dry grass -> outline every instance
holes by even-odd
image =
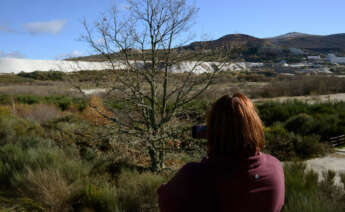
[[[25,178],[25,182],[21,188],[21,192],[30,197],[34,200],[41,203],[43,205],[48,209],[48,211],[54,212],[69,211],[69,204],[67,203],[71,193],[71,185],[69,185],[61,174],[56,170],[48,169],[40,170],[40,169],[35,171],[29,170]]]
[[[40,123],[43,123],[52,119],[61,117],[62,113],[57,106],[54,105],[40,104],[29,105],[25,104],[19,104],[15,105],[12,105],[12,112],[22,118],[32,121],[36,121]]]
[[[270,83],[265,86],[261,89],[253,90],[253,96],[258,97],[269,97],[290,96],[300,96],[309,95],[324,94],[341,93],[345,91],[345,80],[342,78],[322,76],[298,76],[290,80],[277,80]]]
[[[82,115],[85,119],[98,126],[103,126],[111,123],[111,121],[106,117],[112,117],[113,115],[110,111],[106,110],[103,104],[103,100],[99,97],[95,95],[93,95],[90,99],[88,104],[82,114]]]
[[[22,94],[35,95],[39,96],[60,95],[65,95],[72,94],[71,90],[70,92],[70,87],[72,87],[66,84],[60,83],[53,83],[55,84],[47,83],[49,84],[41,85],[15,85],[1,86],[0,89],[0,93],[12,95]]]

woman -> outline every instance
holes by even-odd
[[[188,163],[166,184],[162,185],[158,190],[160,211],[164,212],[187,211],[200,211],[245,212],[251,211],[260,212],[280,212],[284,203],[284,193],[285,191],[283,170],[279,160],[272,156],[261,152],[264,146],[264,135],[262,123],[251,101],[242,94],[238,93],[233,96],[226,95],[222,97],[213,104],[212,108],[207,117],[208,156],[198,163]]]

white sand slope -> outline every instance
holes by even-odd
[[[28,59],[6,58],[0,58],[0,73],[17,73],[22,72],[45,71],[58,71],[69,72],[85,70],[102,70],[111,69],[113,64],[116,69],[123,69],[127,67],[123,62],[119,61],[115,61],[112,65],[108,62],[93,62],[75,61],[45,60],[32,60]],[[192,70],[196,73],[202,73],[212,71],[214,66],[218,66],[223,70],[235,71],[239,71],[248,70],[254,67],[260,67],[264,65],[261,63],[249,63],[245,62],[235,63],[230,63],[222,64],[214,62],[199,62],[192,61],[188,62],[184,62],[179,65],[172,66],[169,71],[176,72],[183,72]],[[138,66],[142,66],[144,62],[137,62],[131,61],[130,64]]]
[[[45,71],[61,71],[68,72],[84,70],[104,70],[109,68],[108,63],[90,62],[80,62],[82,61],[74,62],[70,61],[48,60],[34,60],[24,59],[4,58],[0,58],[0,73],[17,73],[22,72]]]

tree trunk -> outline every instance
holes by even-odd
[[[164,168],[164,153],[163,151],[159,151],[153,148],[150,148],[149,153],[151,161],[151,171],[153,172],[157,172]]]

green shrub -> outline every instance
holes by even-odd
[[[309,136],[299,136],[295,145],[296,150],[296,154],[297,154],[299,158],[304,159],[324,155],[328,150],[328,148],[326,144],[320,143],[320,136],[315,135],[311,135]]]
[[[75,211],[97,211],[112,212],[119,211],[118,208],[117,196],[115,187],[108,183],[105,182],[97,184],[88,183],[82,187],[83,188],[76,192],[70,200]]]
[[[46,72],[40,71],[29,72],[31,73],[20,72],[18,75],[18,76],[26,78],[30,78],[30,79],[46,81],[46,80],[57,81],[62,81],[64,78],[65,74],[64,72],[56,71],[50,71]]]
[[[71,98],[63,96],[47,96],[43,98],[42,102],[45,103],[54,104],[58,106],[63,111],[70,108],[70,107],[74,107],[81,111],[85,109],[87,104],[85,99],[79,98]]]
[[[63,96],[54,95],[48,96],[25,95],[12,95],[12,96],[5,94],[0,94],[0,104],[11,105],[14,103],[23,104],[29,104],[29,105],[42,103],[40,104],[52,104],[58,106],[61,110],[65,110],[71,108],[75,108],[81,111],[85,109],[87,104],[86,99],[82,98],[74,98]]]
[[[5,144],[11,141],[15,138],[16,134],[16,132],[14,128],[12,127],[14,120],[11,119],[9,115],[5,115],[7,116],[1,116],[0,119],[0,145],[3,144]]]
[[[72,159],[68,159],[70,156],[66,154],[63,150],[56,146],[52,141],[36,138],[28,138],[15,143],[11,143],[1,146],[0,147],[0,185],[6,185],[10,188],[12,188],[22,184],[26,177],[28,170],[35,171],[41,169],[57,169],[67,181],[69,183],[76,181],[82,176],[86,176],[90,170],[89,166],[85,164],[77,158]]]
[[[297,155],[295,147],[295,143],[296,143],[298,138],[292,133],[290,133],[284,128],[282,124],[278,123],[277,123],[270,128],[265,129],[265,141],[266,139],[265,151],[267,151],[271,154],[276,157],[280,160],[289,160],[293,159],[297,157]]]
[[[15,98],[18,103],[25,104],[36,104],[40,102],[40,97],[36,96],[28,95],[17,95],[19,96],[15,96],[17,97]]]
[[[14,99],[14,98],[9,95],[5,94],[1,94],[0,97],[0,104],[12,104]]]
[[[16,117],[9,114],[5,114],[1,116],[0,117],[0,145],[4,144],[13,143],[14,143],[23,139],[29,139],[33,137],[41,137],[44,133],[42,127],[37,123],[33,123]]]
[[[0,76],[0,82],[3,86],[4,84],[7,85],[20,84],[24,83],[33,82],[34,80],[32,79],[19,76],[16,74],[3,74],[3,72]]]
[[[326,144],[320,143],[320,136],[314,135],[301,136],[287,131],[284,127],[284,125],[280,123],[276,123],[271,127],[265,129],[265,137],[266,141],[265,150],[279,159],[284,161],[286,160],[301,159],[305,159],[318,156],[323,155],[328,151],[328,147]]]
[[[301,113],[307,113],[308,109],[308,104],[298,101],[288,101],[283,103],[275,102],[268,102],[258,105],[257,106],[259,113],[261,119],[262,119],[266,126],[270,126],[274,124],[276,122],[284,122],[294,115]]]
[[[319,135],[321,141],[327,140],[331,137],[342,135],[345,131],[345,102],[308,104],[298,101],[289,101],[284,103],[274,102],[269,102],[261,104],[257,106],[261,118],[266,126],[273,126],[275,122],[279,122],[284,123],[287,130],[303,136],[315,135]]]
[[[330,138],[331,137],[338,136],[344,134],[344,126],[345,126],[344,122],[341,122],[337,113],[333,114],[332,113],[328,114],[319,114],[315,115],[315,122],[314,127],[310,133],[316,134],[320,135],[322,140],[326,140]]]
[[[119,177],[117,181],[118,193],[118,199],[119,205],[121,209],[129,212],[132,211],[140,211],[141,208],[145,208],[147,209],[151,208],[153,209],[158,207],[157,202],[158,199],[157,194],[157,190],[160,185],[165,181],[162,176],[147,172],[140,174],[135,171],[123,171]]]
[[[55,147],[49,147],[49,141],[42,142],[35,140],[37,138],[33,138],[26,141],[25,146],[18,143],[14,144],[7,144],[0,147],[0,185],[15,186],[26,173],[29,168],[33,169],[53,167],[57,167],[59,163],[63,163],[65,159],[64,155],[62,151]],[[29,144],[29,142],[36,143],[40,143],[39,147],[34,148],[29,146],[36,144]],[[44,143],[48,143],[45,146]]]
[[[52,211],[69,211],[71,207],[70,199],[73,192],[77,189],[77,185],[81,184],[82,179],[85,179],[89,174],[93,162],[85,163],[79,159],[77,149],[71,145],[65,150],[60,148],[52,141],[35,137],[26,137],[10,143],[4,144],[0,146],[0,189],[8,191],[6,195],[10,197],[21,197],[31,199],[41,205],[47,210]]]
[[[39,212],[43,212],[45,211],[43,207],[38,203],[28,198],[7,198],[0,196],[0,211],[3,212],[10,212],[14,211],[14,208],[16,209],[15,211],[28,211]]]
[[[293,132],[297,134],[301,134],[304,135],[308,134],[312,130],[314,122],[313,117],[310,116],[310,115],[303,113],[301,113],[288,119],[285,123],[285,128],[289,131]]]

